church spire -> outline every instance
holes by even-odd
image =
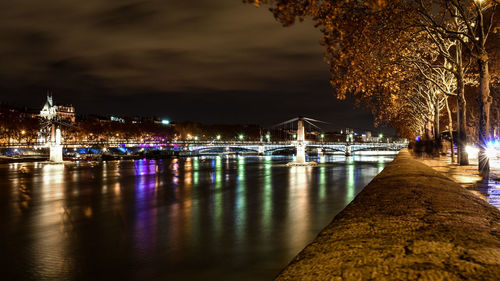
[[[47,91],[47,102],[51,108],[53,105],[53,100],[52,93],[49,91]]]

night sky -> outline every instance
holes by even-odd
[[[329,77],[327,64],[323,62],[323,48],[318,44],[322,34],[308,22],[288,28],[282,27],[265,7],[257,8],[237,0],[208,0],[186,1],[157,0],[149,1],[111,0],[17,0],[19,1],[0,1],[0,100],[17,105],[26,105],[36,108],[43,106],[46,90],[53,91],[55,102],[73,104],[78,113],[161,116],[177,121],[196,121],[206,123],[242,123],[270,125],[301,115],[334,123],[329,129],[352,127],[362,130],[373,129],[373,119],[367,111],[355,107],[352,101],[336,101],[328,81]]]

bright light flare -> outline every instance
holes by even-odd
[[[487,142],[486,152],[485,150],[486,156],[490,159],[496,159],[498,154],[496,149],[500,147],[500,144],[498,140],[493,140],[495,141],[491,141]]]
[[[466,151],[470,159],[471,158],[476,159],[479,151],[480,150],[476,147],[474,147],[469,145],[467,146],[466,147]]]
[[[490,159],[496,159],[497,155],[497,150],[495,148],[489,147],[488,147],[485,152],[487,157]]]

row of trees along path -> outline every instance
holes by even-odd
[[[500,0],[373,0],[359,1],[337,0],[242,0],[257,6],[267,5],[277,20],[286,26],[309,17],[322,32],[322,44],[325,48],[325,59],[330,69],[332,86],[338,98],[342,99],[349,92],[374,113],[377,125],[389,125],[396,129],[400,135],[410,138],[421,135],[440,144],[440,114],[446,112],[448,129],[453,132],[454,123],[458,133],[458,163],[465,166],[469,162],[465,147],[467,139],[467,113],[466,86],[474,87],[479,108],[478,133],[476,137],[480,148],[479,157],[479,169],[483,177],[487,177],[489,170],[489,161],[485,153],[486,145],[490,137],[490,108],[493,101],[490,92],[490,86],[498,87],[498,72],[489,73],[490,63],[499,64],[498,56],[490,56],[491,51],[498,47],[500,25],[495,13]],[[453,109],[457,115],[453,119]]]

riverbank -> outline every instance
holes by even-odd
[[[276,280],[366,280],[373,279],[396,280],[420,279],[437,280],[459,280],[463,279],[482,280],[497,280],[500,275],[500,211],[476,196],[449,178],[413,158],[405,149],[400,155],[366,186],[362,192],[318,235],[316,239],[297,255],[293,260],[278,276]]]
[[[36,162],[44,161],[48,160],[48,157],[40,156],[26,156],[20,157],[4,156],[0,156],[0,164],[13,163],[17,163]]]

